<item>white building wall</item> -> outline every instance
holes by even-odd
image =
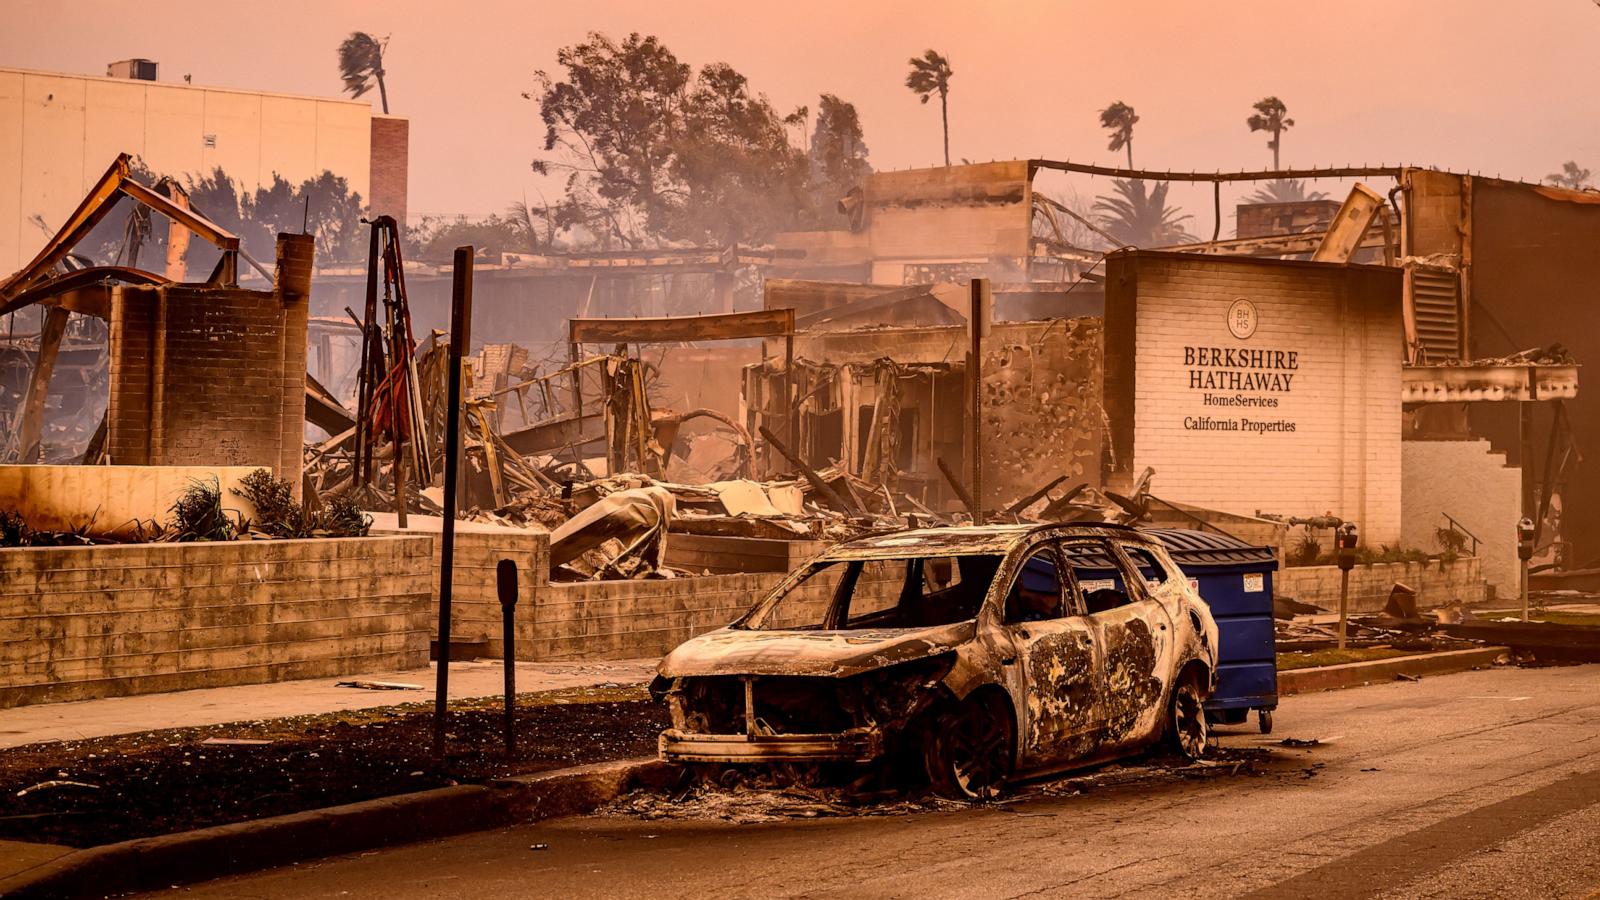
[[[1390,304],[1346,298],[1343,268],[1145,256],[1138,261],[1133,475],[1150,465],[1156,472],[1151,491],[1160,497],[1250,516],[1259,511],[1290,516],[1335,515],[1358,523],[1365,544],[1398,543],[1401,537],[1401,311],[1398,291]],[[1262,371],[1294,377],[1283,390],[1209,390],[1193,387],[1190,376],[1198,367],[1186,362],[1187,347],[1294,352],[1294,368]],[[1244,340],[1231,334],[1226,317],[1231,304],[1242,297],[1255,305],[1258,323],[1254,333]],[[1216,406],[1205,403],[1206,394],[1236,396],[1274,406]],[[1239,423],[1240,431],[1201,428],[1203,419]],[[1246,421],[1272,423],[1271,430],[1248,431]]]
[[[1487,440],[1463,441],[1403,441],[1403,542],[1409,546],[1436,552],[1435,529],[1445,524],[1442,514],[1448,514],[1481,541],[1479,548],[1483,575],[1501,597],[1517,597],[1519,588],[1519,561],[1516,554],[1515,523],[1520,519],[1521,469],[1507,465],[1504,453],[1493,452]]]
[[[296,183],[328,170],[347,179],[351,189],[367,199],[370,189],[372,107],[366,102],[249,92],[169,83],[0,69],[0,275],[14,271],[30,260],[50,235],[29,220],[39,215],[51,232],[58,228],[121,151],[140,157],[152,171],[182,178],[204,176],[220,165],[246,192],[271,182],[274,172]],[[207,147],[207,135],[215,137],[215,147]]]

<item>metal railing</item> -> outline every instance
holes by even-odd
[[[1441,512],[1441,516],[1446,520],[1448,530],[1462,534],[1471,541],[1472,550],[1471,555],[1475,557],[1479,555],[1478,552],[1480,541],[1478,537],[1447,513]]]

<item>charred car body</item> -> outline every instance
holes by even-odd
[[[1209,610],[1158,542],[1123,526],[1072,524],[921,529],[869,537],[838,545],[794,572],[734,624],[687,641],[663,659],[651,691],[670,706],[671,726],[659,738],[662,758],[689,763],[886,763],[900,771],[912,766],[948,796],[982,796],[1015,772],[1041,772],[1123,755],[1165,737],[1190,756],[1203,754],[1208,735],[1202,703],[1213,687],[1218,632]]]

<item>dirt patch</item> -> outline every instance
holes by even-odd
[[[520,696],[516,713],[518,754],[508,759],[502,748],[500,698],[452,702],[447,755],[441,759],[431,754],[432,706],[426,703],[22,746],[0,753],[0,839],[55,843],[81,847],[290,813],[516,774],[654,754],[658,734],[667,724],[664,710],[646,698],[641,687],[579,688]],[[267,743],[208,743],[207,739]]]

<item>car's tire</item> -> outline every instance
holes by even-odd
[[[960,800],[984,800],[997,796],[1005,778],[1009,776],[1013,759],[1013,732],[1011,718],[997,702],[978,696],[953,706],[933,719],[923,747],[924,766],[934,792],[943,797]]]
[[[1191,669],[1181,675],[1171,694],[1167,712],[1166,735],[1169,748],[1190,759],[1200,759],[1205,755],[1209,739],[1209,729],[1204,710],[1205,693],[1198,672]]]

